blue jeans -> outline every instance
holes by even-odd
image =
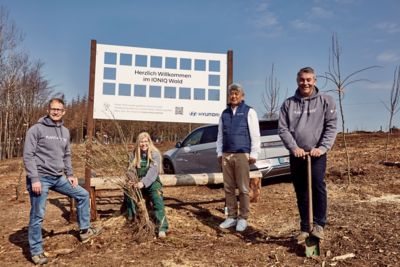
[[[327,193],[325,179],[324,181],[325,176],[327,157],[326,153],[319,157],[311,157],[312,171],[312,183],[313,205],[313,222],[323,227],[326,225],[327,203]],[[298,207],[301,221],[300,226],[301,231],[309,232],[308,200],[307,187],[307,160],[302,158],[297,158],[290,154],[290,166],[293,183],[296,194]]]
[[[74,189],[68,179],[64,176],[45,176],[40,178],[42,193],[38,195],[32,192],[31,180],[27,178],[27,189],[29,193],[31,205],[28,232],[28,239],[30,247],[30,252],[32,256],[40,254],[44,252],[43,247],[42,234],[42,230],[41,226],[44,218],[47,198],[48,197],[49,189],[75,199],[77,203],[77,213],[79,228],[82,229],[88,229],[90,226],[90,217],[89,202],[90,204],[89,194],[85,189],[79,186]]]

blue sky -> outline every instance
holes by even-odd
[[[371,1],[367,0],[300,0],[296,1],[268,0],[255,1],[251,0],[169,0],[149,1],[123,0],[109,1],[103,0],[91,1],[73,0],[65,1],[43,0],[0,0],[0,4],[8,9],[10,17],[25,34],[24,48],[33,59],[40,59],[45,63],[44,73],[56,90],[65,93],[68,99],[87,93],[88,87],[90,40],[95,39],[97,43],[141,47],[202,52],[223,53],[233,49],[234,57],[234,81],[242,84],[246,92],[246,102],[255,108],[260,116],[265,112],[261,100],[265,87],[265,80],[271,69],[271,65],[275,64],[275,74],[281,86],[282,99],[293,94],[296,88],[296,74],[299,68],[311,65],[320,75],[327,71],[332,32],[337,32],[342,50],[342,76],[362,68],[378,64],[382,67],[361,73],[357,78],[369,78],[373,83],[357,83],[347,88],[344,103],[346,126],[349,130],[378,130],[387,128],[389,114],[381,101],[388,102],[395,67],[400,65],[400,0]],[[320,80],[319,85],[323,91],[333,87]],[[400,113],[393,123],[400,128]]]

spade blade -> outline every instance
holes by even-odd
[[[319,239],[313,236],[309,236],[311,237],[306,238],[305,245],[305,251],[306,257],[320,256],[320,252]]]

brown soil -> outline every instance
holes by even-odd
[[[378,163],[384,156],[385,136],[381,134],[362,133],[347,135],[349,147],[352,176],[351,184],[347,187],[347,177],[345,173],[345,156],[339,135],[335,146],[329,156],[327,179],[329,199],[328,223],[326,229],[326,239],[321,243],[322,255],[316,258],[304,258],[304,247],[295,244],[293,237],[298,229],[298,216],[295,197],[292,186],[288,178],[264,181],[259,202],[252,204],[248,229],[242,234],[231,231],[220,231],[217,226],[223,219],[224,193],[221,187],[206,187],[208,186],[164,188],[166,210],[170,225],[170,232],[165,240],[156,239],[140,244],[134,243],[131,228],[122,216],[115,216],[121,204],[121,192],[117,196],[98,199],[98,205],[100,217],[94,224],[104,226],[104,233],[87,244],[81,244],[77,238],[77,225],[68,223],[69,203],[67,198],[55,193],[50,194],[43,228],[45,248],[49,255],[50,264],[58,266],[322,266],[400,266],[400,168],[396,166],[385,166]],[[2,212],[0,224],[0,266],[30,266],[27,238],[27,228],[30,205],[23,178],[20,197],[16,199],[22,159],[14,159],[0,162],[0,191],[1,197],[0,208]],[[389,155],[389,161],[400,161],[400,135],[396,134],[391,140]],[[82,166],[78,157],[74,157],[74,164],[79,176],[83,175]],[[355,254],[341,261],[336,258],[351,253]]]

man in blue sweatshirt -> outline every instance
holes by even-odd
[[[101,232],[101,228],[94,228],[90,226],[89,194],[85,189],[78,185],[78,179],[73,176],[73,171],[71,161],[70,134],[68,129],[63,126],[63,117],[65,113],[64,103],[62,99],[54,98],[50,100],[47,112],[47,116],[42,117],[28,130],[25,140],[23,158],[27,175],[27,189],[29,193],[31,205],[28,235],[31,257],[32,261],[38,265],[46,264],[48,260],[44,253],[41,227],[44,217],[47,197],[50,189],[73,198],[77,201],[77,211],[81,242],[85,243]]]
[[[297,82],[298,86],[295,95],[285,100],[281,108],[279,118],[279,134],[284,144],[290,153],[291,174],[297,199],[297,203],[300,215],[300,233],[297,237],[298,244],[304,243],[309,234],[310,227],[311,227],[311,234],[321,239],[324,238],[324,228],[326,223],[327,205],[327,196],[326,185],[324,180],[326,168],[327,157],[327,153],[331,148],[335,140],[336,134],[337,115],[335,101],[331,96],[321,93],[316,86],[316,78],[314,70],[308,66],[299,70],[297,77]],[[314,225],[310,226],[308,218],[307,175],[307,162],[304,158],[308,152],[311,156],[312,170],[313,218]]]

